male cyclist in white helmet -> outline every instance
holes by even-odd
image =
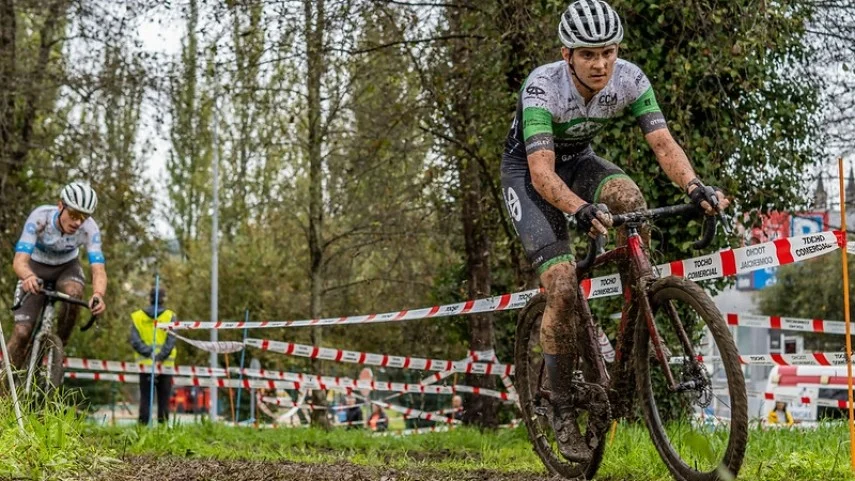
[[[565,216],[573,214],[580,228],[593,237],[605,233],[611,222],[610,212],[621,213],[645,208],[645,202],[636,184],[616,165],[595,155],[589,143],[610,120],[628,111],[634,116],[664,173],[711,216],[718,209],[725,209],[729,202],[720,191],[703,188],[684,152],[671,136],[648,79],[636,65],[617,58],[624,31],[619,16],[604,0],[577,0],[562,13],[558,28],[563,60],[536,68],[522,86],[516,114],[508,136],[501,169],[503,193],[516,230],[546,292],[547,304],[541,327],[541,343],[551,389],[552,419],[561,454],[572,462],[585,462],[590,459],[592,447],[585,442],[575,421],[571,398],[575,361],[570,353],[574,351],[577,295],[577,279]]]
[[[93,293],[89,303],[93,315],[102,314],[106,308],[104,298],[107,282],[101,235],[98,226],[91,217],[97,205],[97,195],[90,186],[79,182],[72,182],[61,189],[60,200],[56,206],[47,205],[36,208],[27,219],[21,237],[16,245],[13,268],[19,279],[19,288],[28,293],[37,294],[41,288],[40,281],[51,281],[60,292],[79,298],[83,295],[85,280],[84,272],[78,260],[79,246],[86,246],[92,275]],[[43,302],[43,296],[31,294],[14,314],[15,322],[14,332],[8,344],[9,355],[14,366],[23,367],[28,341]],[[79,308],[70,304],[63,303],[58,318],[58,334],[63,344],[67,343],[75,324]]]

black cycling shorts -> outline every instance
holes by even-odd
[[[502,160],[501,179],[504,198],[515,229],[522,242],[527,257],[540,275],[557,262],[574,260],[570,247],[567,220],[563,212],[541,197],[533,187],[527,160],[512,156],[505,155]],[[619,177],[628,178],[624,171],[610,162],[597,156],[589,148],[563,161],[556,160],[555,171],[574,193],[586,201],[592,203],[598,203],[600,191],[606,181]]]

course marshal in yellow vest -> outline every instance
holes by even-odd
[[[168,337],[167,331],[163,329],[154,329],[154,319],[152,318],[142,310],[137,310],[131,314],[134,325],[141,339],[146,345],[151,346],[154,340],[156,341],[155,350],[155,357],[159,354]],[[164,324],[172,322],[175,313],[171,310],[166,309],[157,318],[157,324]],[[177,353],[177,345],[171,352],[168,358],[161,363],[165,367],[174,367]],[[136,355],[136,361],[141,364],[150,366],[153,358],[140,355],[138,352]]]

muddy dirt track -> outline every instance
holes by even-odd
[[[505,473],[484,470],[463,472],[430,469],[418,470],[413,469],[403,470],[362,466],[346,463],[324,464],[304,464],[287,462],[226,461],[169,457],[135,457],[127,456],[123,463],[97,477],[97,481],[135,481],[139,480],[176,481],[264,481],[278,480],[299,481],[544,481],[552,479],[543,476]]]

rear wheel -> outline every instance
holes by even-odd
[[[645,421],[654,445],[668,468],[678,481],[716,481],[733,479],[740,469],[746,448],[748,422],[746,389],[736,346],[725,322],[708,295],[696,284],[686,279],[671,276],[656,281],[648,291],[650,306],[659,335],[672,352],[670,368],[675,382],[682,388],[677,393],[666,387],[664,370],[653,354],[651,339],[645,319],[640,315],[636,328],[635,353],[636,379]],[[699,346],[705,362],[698,362],[678,340],[678,325],[682,326],[692,344]]]
[[[592,479],[596,473],[603,458],[605,446],[604,437],[608,427],[608,401],[604,390],[593,384],[595,378],[591,375],[577,374],[590,384],[583,384],[581,378],[579,385],[593,386],[595,390],[601,394],[595,401],[600,404],[600,411],[605,410],[605,419],[597,419],[597,422],[588,422],[589,412],[578,408],[576,419],[580,426],[580,430],[588,439],[595,438],[599,440],[593,449],[592,458],[587,464],[572,463],[561,456],[550,420],[552,407],[542,392],[549,390],[549,383],[543,361],[543,351],[540,345],[540,329],[542,317],[546,304],[546,296],[537,293],[520,313],[517,326],[515,349],[515,373],[514,384],[519,396],[519,401],[527,431],[535,451],[550,472],[568,479]],[[593,369],[583,368],[583,372],[593,372]]]

